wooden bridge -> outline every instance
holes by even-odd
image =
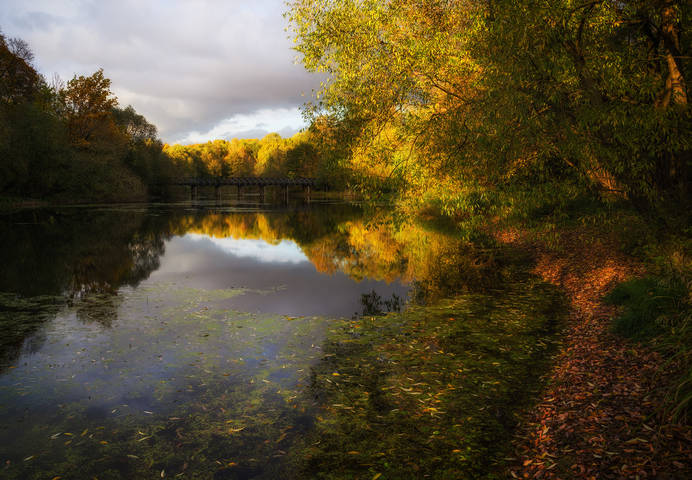
[[[311,188],[315,186],[316,182],[314,178],[297,177],[293,178],[287,177],[213,177],[209,178],[187,178],[174,180],[168,184],[190,187],[190,199],[193,200],[198,197],[198,187],[214,187],[216,200],[220,198],[220,188],[223,186],[236,186],[238,199],[241,195],[241,189],[245,187],[257,187],[259,190],[260,198],[263,200],[265,196],[265,187],[272,186],[276,186],[283,187],[283,197],[287,202],[288,196],[288,188],[294,186],[300,186],[305,193],[308,200],[310,200]]]

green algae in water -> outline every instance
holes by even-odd
[[[551,287],[532,279],[490,293],[461,295],[424,307],[410,307],[407,312],[379,317],[368,317],[346,323],[330,332],[321,362],[313,369],[310,392],[320,400],[316,426],[294,451],[304,478],[350,479],[371,478],[381,473],[382,478],[503,478],[502,458],[508,455],[509,441],[519,413],[527,406],[540,385],[540,378],[556,345],[556,331],[563,312],[561,296]]]
[[[0,385],[0,416],[3,420],[3,475],[9,478],[44,478],[48,475],[79,478],[146,478],[157,472],[182,473],[193,478],[210,478],[223,467],[270,476],[278,471],[291,441],[311,424],[306,405],[295,404],[301,380],[306,383],[308,368],[320,351],[312,344],[320,338],[323,320],[316,317],[287,319],[282,316],[236,312],[219,306],[225,300],[245,293],[243,289],[201,290],[166,284],[122,290],[116,303],[117,317],[108,319],[104,312],[113,312],[113,299],[92,295],[89,308],[105,315],[92,323],[77,320],[79,307],[64,310],[41,334],[45,341],[41,350],[5,374]]]

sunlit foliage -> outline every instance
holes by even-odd
[[[527,185],[554,180],[576,179],[585,190],[619,194],[642,205],[668,198],[689,201],[691,117],[688,102],[690,4],[686,2],[641,0],[622,2],[557,0],[546,2],[492,0],[486,1],[419,0],[415,1],[296,0],[290,3],[289,16],[297,48],[307,69],[328,75],[308,113],[317,118],[325,113],[334,117],[353,139],[349,157],[357,170],[363,156],[406,181],[415,190],[424,190],[431,184],[448,183],[452,193],[459,187],[454,180],[476,183],[485,189],[504,188],[508,182]]]
[[[333,157],[324,144],[321,137],[312,128],[307,131],[298,133],[289,138],[282,138],[278,133],[271,133],[260,139],[233,139],[229,141],[220,139],[199,144],[183,145],[164,145],[164,152],[177,166],[179,172],[188,176],[203,177],[237,177],[252,176],[275,177],[305,177],[316,178],[323,184],[328,184],[334,187],[344,187],[346,172],[331,161]]]

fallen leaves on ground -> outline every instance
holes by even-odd
[[[563,233],[561,253],[537,246],[537,264],[535,270],[543,279],[564,289],[569,299],[571,310],[561,349],[548,380],[548,387],[520,430],[516,442],[517,459],[509,470],[513,478],[574,478],[585,479],[646,478],[669,479],[692,478],[692,433],[689,426],[674,424],[663,409],[666,385],[673,372],[660,370],[665,359],[648,347],[631,342],[610,332],[611,319],[617,314],[616,309],[600,301],[613,285],[643,273],[642,266],[617,253],[617,249],[606,240],[591,238],[585,233]],[[496,237],[508,243],[519,243],[527,241],[519,232],[505,232]]]

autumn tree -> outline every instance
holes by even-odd
[[[346,0],[296,0],[290,3],[289,16],[297,49],[307,69],[328,75],[315,101],[306,110],[313,120],[323,117],[334,118],[350,136],[349,158],[367,166],[380,163],[388,178],[399,175],[413,185],[422,184],[422,188],[450,183],[455,191],[474,184],[490,190],[514,181],[530,185],[573,178],[587,189],[616,193],[641,204],[670,196],[687,201],[690,197],[690,112],[688,101],[691,5],[687,2],[667,0],[604,1],[558,0],[537,3],[530,0],[420,0],[412,1]]]
[[[271,133],[260,139],[260,147],[257,154],[257,161],[255,165],[255,174],[263,176],[274,176],[280,174],[285,163],[286,147],[282,137],[276,133]]]
[[[76,76],[67,83],[66,88],[59,92],[64,117],[66,121],[71,142],[75,146],[82,148],[88,148],[114,140],[118,133],[113,116],[113,110],[118,104],[110,89],[112,81],[104,76],[103,70],[100,69],[90,76]]]
[[[257,160],[257,153],[259,146],[257,140],[244,140],[234,139],[229,143],[228,152],[224,160],[225,163],[228,167],[230,176],[238,177],[251,176],[254,174]]]

